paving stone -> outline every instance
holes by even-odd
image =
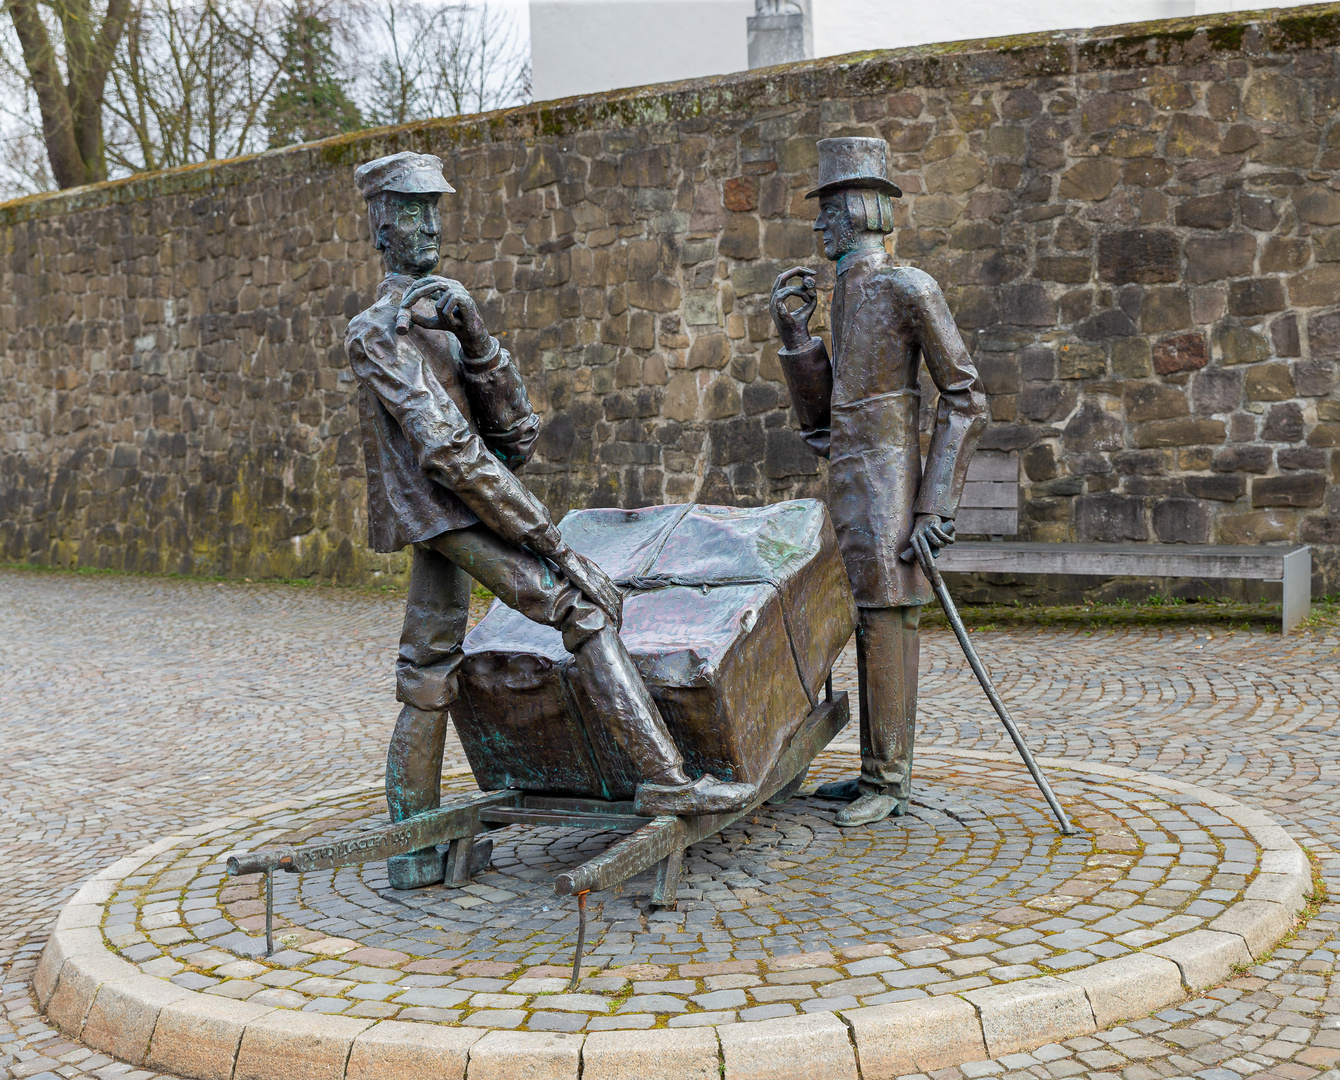
[[[346,1080],[386,1080],[393,1077],[397,1080],[464,1080],[470,1047],[484,1035],[478,1029],[450,1028],[423,1024],[383,1021],[355,1037],[346,1069]]]
[[[246,1024],[237,1056],[233,1080],[342,1080],[355,1037],[373,1024],[371,1020],[284,1010],[273,1010]]]
[[[718,1029],[726,1076],[734,1080],[790,1080],[796,1075],[797,1062],[803,1062],[805,1074],[839,1080],[857,1080],[856,1060],[845,1024],[832,1014],[825,1013],[723,1026]]]
[[[513,1080],[524,1075],[529,1080],[577,1080],[581,1066],[581,1052],[585,1036],[561,1033],[519,1032],[490,1031],[470,1048],[468,1071],[470,1080]]]
[[[1010,1053],[1059,1038],[1066,1038],[1096,1030],[1092,1012],[1083,989],[1053,976],[971,990],[964,995],[978,1011],[988,1052],[993,1055]]]
[[[711,1028],[642,1031],[601,1031],[588,1034],[582,1049],[582,1080],[719,1080],[719,1055],[717,1033]]]
[[[1162,754],[1160,769],[1171,770],[1166,774],[1193,781],[1205,781],[1213,787],[1220,774],[1236,778],[1223,790],[1249,801],[1257,799],[1267,802],[1273,813],[1280,815],[1300,835],[1308,837],[1314,851],[1321,856],[1324,873],[1328,859],[1334,858],[1328,843],[1340,834],[1335,816],[1326,799],[1325,792],[1309,786],[1308,775],[1326,744],[1326,735],[1313,732],[1305,739],[1287,739],[1291,723],[1307,723],[1318,715],[1335,715],[1336,693],[1324,679],[1319,679],[1314,672],[1327,670],[1325,658],[1337,643],[1320,636],[1309,639],[1303,636],[1285,640],[1276,635],[1231,632],[1219,634],[1214,651],[1194,651],[1196,645],[1204,643],[1203,633],[1192,630],[1156,631],[1161,645],[1179,657],[1178,661],[1188,671],[1213,673],[1202,680],[1198,674],[1170,697],[1164,698],[1149,690],[1165,674],[1166,666],[1143,667],[1133,659],[1140,655],[1147,631],[1118,632],[1097,635],[1090,639],[1068,632],[1009,631],[990,635],[994,671],[999,662],[1002,681],[1007,684],[1010,678],[1031,678],[1036,671],[1044,669],[1052,673],[1057,701],[1068,700],[1065,680],[1069,677],[1066,665],[1072,663],[1075,650],[1094,649],[1088,670],[1118,672],[1115,677],[1124,688],[1121,695],[1105,698],[1102,724],[1072,726],[1067,729],[1065,753],[1077,758],[1095,759],[1095,746],[1104,747],[1100,754],[1118,765],[1138,762],[1142,753]],[[923,711],[923,746],[919,746],[918,758],[926,763],[919,789],[932,802],[940,790],[952,796],[947,784],[953,772],[949,757],[939,762],[934,755],[934,747],[941,743],[956,742],[963,746],[1008,750],[1008,746],[1002,746],[989,709],[983,714],[983,705],[972,697],[970,678],[964,691],[958,687],[965,674],[960,660],[955,657],[953,640],[927,633],[923,646],[932,667],[923,679],[927,703]],[[255,804],[251,774],[243,763],[232,774],[237,778],[230,793],[220,796],[217,811],[199,802],[199,786],[189,782],[188,778],[200,772],[188,753],[182,752],[183,768],[180,772],[181,780],[165,784],[151,791],[136,791],[137,801],[129,801],[113,794],[107,800],[108,812],[117,812],[123,821],[139,821],[141,832],[137,838],[133,833],[109,837],[100,843],[99,850],[115,855],[117,844],[129,845],[121,850],[131,850],[171,831],[182,823],[197,824],[207,812],[215,816],[249,808]],[[1240,1017],[1236,1014],[1226,1015],[1223,1022],[1233,1025],[1235,1031],[1243,1031],[1256,1023],[1250,1017],[1293,1017],[1274,1026],[1280,1027],[1307,1021],[1315,1026],[1303,1028],[1310,1032],[1317,1032],[1318,1000],[1304,995],[1313,989],[1303,984],[1284,984],[1279,981],[1295,973],[1302,973],[1299,965],[1314,963],[1326,965],[1319,975],[1323,990],[1330,977],[1329,967],[1335,957],[1333,952],[1325,959],[1312,960],[1307,958],[1319,953],[1320,946],[1330,939],[1340,939],[1340,924],[1332,920],[1330,933],[1302,928],[1301,933],[1317,935],[1302,949],[1276,951],[1275,967],[1254,969],[1267,972],[1264,983],[1241,991],[1249,998],[1261,993],[1271,999],[1268,1003],[1246,1007],[1249,1011]],[[387,933],[360,923],[357,918],[350,918],[350,913],[358,907],[372,915],[374,907],[385,903],[375,894],[376,885],[366,891],[351,895],[346,884],[354,879],[348,874],[337,883],[328,880],[321,893],[308,892],[303,895],[304,902],[317,905],[308,909],[292,905],[292,911],[309,910],[318,911],[322,905],[329,905],[331,921],[323,932],[301,944],[320,939],[359,943],[356,947],[364,949],[382,948],[387,939],[402,940],[402,935],[413,932],[416,916],[406,920],[401,913],[381,926],[398,924],[396,929]],[[384,625],[359,635],[344,628],[330,634],[331,649],[352,649],[354,653],[370,661],[364,673],[358,672],[356,663],[348,666],[348,681],[332,699],[332,707],[325,712],[333,716],[364,694],[366,715],[378,716],[377,708],[385,704],[384,695],[365,689],[376,685],[377,671],[390,662],[398,619],[397,602],[368,601],[385,613]],[[361,726],[355,724],[347,728],[346,740],[353,749],[343,760],[350,765],[343,778],[312,768],[304,771],[300,766],[281,782],[294,785],[294,789],[312,791],[327,790],[335,783],[370,785],[373,781],[366,778],[377,770],[384,750],[384,719]],[[22,985],[34,972],[41,941],[41,922],[32,922],[33,903],[26,901],[18,922],[4,922],[11,917],[0,912],[0,960],[8,964],[6,982],[17,982],[19,997],[31,1001]],[[1222,1040],[1235,1038],[1231,1035],[1220,1036],[1210,1032],[1211,1041],[1189,1050],[1178,1048],[1176,1044],[1164,1041],[1164,1031],[1160,1030],[1140,1038],[1129,1038],[1105,1047],[1109,1052],[1121,1054],[1131,1063],[1129,1069],[1144,1061],[1165,1061],[1180,1054],[1192,1053],[1201,1054],[1213,1049],[1218,1056],[1211,1062],[1193,1062],[1195,1068],[1186,1068],[1188,1076],[1220,1062],[1239,1061],[1242,1054],[1257,1051],[1225,1046]],[[980,866],[970,864],[974,857],[971,845],[955,856],[966,860],[962,877],[954,879],[960,883],[951,888],[929,889],[923,894],[915,894],[918,875],[912,875],[911,890],[905,890],[900,899],[910,898],[913,906],[894,916],[894,920],[903,919],[895,932],[896,936],[909,940],[922,936],[918,920],[929,922],[946,916],[936,914],[935,902],[943,898],[946,890],[963,892],[976,886],[962,884],[973,880],[982,871]],[[1256,864],[1256,855],[1252,845],[1245,842],[1240,830],[1234,832],[1211,823],[1208,828],[1223,840],[1227,857],[1238,867],[1221,882],[1216,882],[1215,898],[1220,901],[1219,906],[1205,904],[1213,912],[1207,917],[1212,919],[1231,909],[1233,896],[1250,887]],[[1136,830],[1136,844],[1147,844],[1147,850],[1162,850],[1166,844],[1173,848],[1184,838],[1197,836],[1199,824],[1186,820],[1179,824],[1180,814],[1175,804],[1163,803],[1164,809],[1158,810]],[[729,973],[748,974],[758,972],[759,957],[767,954],[757,943],[765,938],[748,936],[757,932],[771,933],[770,928],[746,921],[734,928],[739,949],[752,948],[757,950],[750,959],[710,961],[692,965],[685,963],[677,969],[679,978],[700,978],[705,974],[689,969],[720,964]],[[798,992],[803,989],[813,996],[826,978],[830,982],[879,974],[875,971],[857,970],[844,962],[846,944],[825,949],[815,949],[808,943],[797,940],[788,946],[828,954],[822,960],[811,958],[792,962],[808,968],[828,967],[835,976],[829,980],[826,975],[810,983],[794,983],[788,988]],[[334,979],[347,978],[347,972],[358,969],[355,963],[340,964],[334,960],[335,968],[328,970],[313,969],[321,962],[319,953],[301,953],[296,949],[288,949],[289,959],[271,958],[271,962],[279,960],[273,970],[286,972],[286,965],[309,963],[308,977],[317,976]],[[1308,1065],[1297,1056],[1309,1050],[1326,1050],[1324,1045],[1309,1046],[1307,1040],[1267,1038],[1280,1053],[1280,1058],[1271,1058],[1290,1069],[1315,1069],[1317,1065]],[[942,831],[932,816],[937,812],[928,805],[916,811],[930,816],[905,819],[899,824],[900,834],[890,828],[888,837],[899,836],[899,842],[916,841],[916,835],[907,832],[925,826],[924,836],[930,838]],[[1136,925],[1164,925],[1175,911],[1152,904],[1140,905],[1129,900],[1109,907],[1113,918],[1119,911],[1121,918],[1131,917],[1134,910],[1144,906],[1150,909]],[[152,751],[171,759],[174,734],[171,725],[162,727],[161,717],[154,716],[155,727],[145,727],[146,734],[137,747],[163,748]],[[917,947],[937,950],[948,958],[924,965],[937,974],[938,982],[922,984],[924,988],[934,988],[950,981],[955,972],[940,965],[956,962],[951,958],[959,954],[948,947],[951,939],[941,935],[940,940]],[[43,878],[58,886],[64,873],[68,882],[77,882],[87,871],[87,861],[72,860],[68,865],[53,861],[43,852],[40,865],[55,872]],[[441,1023],[462,1023],[455,1008],[434,1008],[430,1006],[405,1005],[403,1014]],[[172,606],[174,589],[181,590],[180,595],[193,595],[202,589],[198,584],[187,582],[175,583],[153,583],[150,587],[158,591],[159,606]],[[763,1002],[751,986],[709,986],[708,991],[737,989],[745,991],[747,998],[759,1004],[749,1008],[785,1007],[794,1008],[794,999]],[[152,687],[138,689],[128,683],[126,690],[114,689],[112,694],[125,693],[126,716],[134,718],[137,701],[151,700]],[[800,798],[777,815],[778,820],[796,821],[787,828],[804,828],[803,817],[832,809],[816,801],[813,810],[806,809],[799,817],[788,818],[792,807],[806,808],[806,800]],[[115,756],[117,748],[97,750],[95,741],[90,743],[88,763],[80,766],[80,776],[96,776],[100,760]],[[537,966],[536,960],[561,960],[560,950],[566,943],[570,956],[571,937],[565,943],[556,942],[543,957],[532,954],[533,959],[524,963],[513,962],[508,971]],[[840,750],[828,765],[826,758],[817,763],[815,774],[816,781],[841,772],[845,767]],[[234,688],[225,686],[213,692],[211,701],[246,701],[249,690],[244,686]],[[203,911],[214,905],[229,915],[228,904],[238,901],[216,902],[209,895],[194,895],[186,902],[194,905],[188,910]],[[137,640],[127,641],[123,632],[119,636],[107,635],[107,649],[120,649],[128,655],[141,646]],[[80,579],[72,585],[77,589],[86,589],[91,582],[109,595],[107,606],[112,607],[119,602],[117,589],[108,589],[108,583],[90,579]],[[1184,736],[1166,736],[1166,731],[1185,731],[1198,747],[1208,748],[1198,756],[1183,752],[1177,739]],[[1200,1015],[1223,1015],[1222,1011],[1234,1007],[1231,1003],[1213,1002],[1207,1007],[1210,1013],[1190,1012],[1185,1014],[1189,1019],[1177,1021],[1181,1025],[1191,1024]],[[642,957],[656,954],[675,955],[674,950],[686,949],[686,939],[643,950]],[[1040,838],[1051,834],[1045,818],[1041,815],[1031,819],[1019,818],[1028,822],[1023,828],[1035,831]],[[674,935],[699,934],[690,915],[685,920],[670,924]],[[128,885],[130,891],[153,888],[153,881],[139,870]],[[1005,784],[997,796],[1009,801],[1012,797],[1008,788],[1011,781],[1007,771],[1002,771],[990,783]],[[25,670],[20,666],[6,666],[0,662],[0,694],[14,685],[5,681],[7,672]],[[254,633],[257,622],[253,612],[243,633],[240,629],[236,641],[246,643]],[[192,955],[199,957],[209,951],[197,944],[195,953],[178,952],[190,946],[174,946],[170,951],[186,960]],[[669,981],[676,976],[676,965],[672,962],[664,972],[643,981]],[[811,904],[816,919],[828,916],[828,898]],[[440,966],[431,970],[452,971],[453,960],[425,960],[416,963]],[[236,938],[253,946],[257,940],[255,932],[240,928]],[[238,957],[215,949],[222,957],[211,966],[205,964],[205,971],[220,964],[238,962]],[[201,980],[203,985],[213,985],[207,977],[182,970],[174,976],[173,983],[186,976]],[[24,841],[13,849],[18,855],[6,865],[24,866]],[[168,867],[176,856],[155,856],[156,873]],[[1143,893],[1146,897],[1167,891],[1170,895],[1182,893],[1179,903],[1188,903],[1189,896],[1183,890],[1158,890]],[[210,670],[206,678],[228,681],[227,664],[219,666],[217,674]],[[1034,658],[1039,655],[1066,658],[1065,662],[1040,665]],[[26,1040],[41,1040],[42,1032],[35,1030],[30,1034],[11,1037],[27,1046]],[[749,880],[763,882],[762,874],[777,873],[769,869],[751,869]],[[1069,911],[1099,906],[1092,901],[1102,899],[1105,894],[1099,893]],[[1009,908],[1011,895],[1009,886],[999,894],[1001,909]],[[1026,775],[1017,789],[1020,793],[1018,805],[1023,806],[1028,789]],[[0,1026],[0,1071],[4,1068],[5,1038],[4,1029]],[[1037,895],[1041,896],[1066,878],[1060,877],[1047,881]],[[1020,861],[1020,876],[1025,872],[1042,875],[1035,865]],[[41,697],[34,697],[32,705],[26,707],[30,715],[40,715]],[[921,877],[928,878],[944,871],[942,867],[925,867],[920,873]],[[1100,963],[1065,975],[1064,980],[1101,968]],[[1243,731],[1249,729],[1256,732],[1253,743],[1244,750]],[[623,1017],[621,1022],[642,1022],[653,1018],[644,1015]],[[838,685],[849,678],[850,667],[839,667]],[[722,951],[703,936],[701,949],[716,949],[715,955],[720,956]],[[901,955],[895,950],[895,963],[901,963],[914,946],[908,944]],[[1269,680],[1272,686],[1285,689],[1261,693],[1262,680]],[[133,589],[140,587],[136,579],[124,579],[117,584]],[[355,947],[338,944],[330,947],[344,950],[340,955],[343,960]],[[0,604],[5,602],[4,588],[9,579],[0,575]],[[90,828],[80,819],[72,816],[70,828]],[[358,643],[367,641],[389,642],[368,650]],[[229,631],[224,627],[215,641],[227,644]],[[364,602],[360,599],[342,608],[340,616]],[[19,619],[32,618],[27,612],[34,610],[30,605],[17,614]],[[736,1013],[723,1011],[721,1023],[735,1019]],[[1048,1068],[1069,1062],[1073,1059],[1061,1058],[1048,1063]],[[20,745],[9,738],[12,727],[5,727],[6,745]],[[305,760],[301,752],[296,751],[289,756],[298,764]],[[1299,711],[1310,719],[1282,720],[1283,716],[1293,717]],[[749,904],[744,902],[738,909],[722,909],[722,916],[735,910],[748,910]],[[541,1010],[546,1007],[542,999],[536,998],[532,1009]],[[1130,793],[1128,799],[1149,801],[1146,795]],[[676,1023],[706,1014],[675,1016]],[[1281,778],[1292,775],[1290,769],[1299,770],[1297,782]],[[727,882],[720,893],[723,897],[734,895]],[[377,981],[371,974],[359,974],[370,981],[364,985],[373,986]],[[1060,926],[1042,933],[1064,933],[1068,927]],[[64,1069],[73,1069],[72,1076],[80,1075],[80,1066],[60,1066]],[[49,903],[55,905],[61,897],[53,889]],[[521,1009],[517,1022],[522,1024],[530,1013]],[[252,596],[272,595],[258,586]],[[240,961],[246,963],[268,963],[259,957]],[[10,722],[0,705],[0,724]],[[188,846],[179,853],[183,859],[192,857]],[[785,857],[785,851],[775,850],[768,858]],[[273,595],[291,596],[290,590],[274,590]],[[1104,886],[1113,897],[1119,892],[1109,883]],[[124,900],[121,914],[135,909]],[[1232,985],[1250,984],[1253,980],[1249,977],[1237,981]],[[1152,1078],[1130,1075],[1125,1080],[1152,1080]],[[346,812],[354,804],[346,802],[337,811]],[[859,928],[862,924],[860,919],[851,919],[850,926]],[[289,903],[294,905],[300,896],[294,890]],[[1005,945],[1030,944],[1026,941],[1000,942]],[[1285,837],[1284,830],[1277,830],[1268,836]],[[1197,901],[1191,898],[1185,911],[1190,912]],[[300,726],[301,716],[296,715],[290,725]],[[134,948],[134,939],[126,936],[127,948]],[[4,608],[4,616],[7,620],[15,609]],[[792,966],[772,969],[777,972],[795,970]],[[402,965],[402,970],[409,970],[416,962],[412,961]],[[1048,959],[1061,955],[1054,950],[1048,950]],[[9,1004],[4,991],[0,995],[0,1003]],[[498,1022],[509,1022],[512,1018],[498,1015]],[[270,617],[267,611],[261,611],[261,622]],[[1035,706],[1044,713],[1050,706],[1042,704]],[[19,636],[27,640],[37,640],[33,634]],[[947,702],[943,707],[931,705],[931,701]],[[1085,915],[1077,924],[1082,924],[1094,917]],[[450,754],[460,754],[454,745],[448,749]],[[1305,1080],[1301,1075],[1295,1078],[1282,1077],[1282,1080]],[[889,969],[888,976],[896,976],[899,969]],[[50,806],[59,805],[54,798],[46,800]],[[281,988],[272,986],[264,993],[273,993]],[[421,990],[444,989],[430,986],[416,988]],[[739,844],[735,850],[746,851],[747,845]],[[12,938],[16,925],[21,937]],[[741,1009],[739,1016],[743,1020],[748,1009]],[[7,640],[0,648],[14,648]],[[1270,873],[1283,864],[1272,863]],[[963,916],[965,922],[975,917],[968,913]],[[122,666],[128,669],[134,666],[134,660]],[[1113,797],[1109,792],[1101,797],[1110,801]],[[145,959],[144,964],[157,963],[156,959]],[[557,974],[566,974],[559,962]],[[1263,815],[1260,820],[1270,822],[1273,818]],[[1028,854],[1025,850],[1017,855],[1020,860]],[[122,923],[115,930],[119,934],[126,924]],[[606,1021],[617,1021],[619,1017],[606,1017]],[[3,944],[8,941],[19,941],[18,945]],[[1252,764],[1253,760],[1258,763],[1253,775]],[[920,993],[920,987],[905,988]],[[1074,794],[1064,794],[1065,799],[1074,798]],[[1033,926],[1045,920],[1033,919]],[[373,943],[366,940],[380,934]],[[38,931],[21,929],[36,926]],[[924,902],[917,899],[918,895],[925,895]],[[198,868],[192,867],[191,874],[197,874]],[[1030,796],[1036,806],[1036,793]],[[479,977],[492,977],[480,971]],[[406,956],[413,954],[397,948]],[[1184,1030],[1175,1026],[1170,1032]],[[1030,910],[1016,902],[1014,906]],[[266,725],[265,730],[272,730],[273,725]],[[1270,987],[1278,987],[1278,992],[1272,992]],[[356,897],[359,903],[349,906]],[[906,850],[916,851],[914,844]],[[148,628],[150,638],[155,630]],[[950,919],[958,916],[954,913],[949,913]],[[686,951],[690,958],[693,954],[691,949]],[[566,988],[566,977],[560,984]],[[1056,753],[1049,745],[1048,753]],[[1159,835],[1157,843],[1150,839]],[[1241,881],[1231,880],[1235,874]],[[555,920],[563,915],[555,912]],[[992,956],[1000,956],[999,948]],[[451,760],[460,762],[459,755]],[[1321,721],[1323,733],[1326,721]],[[1188,1003],[1184,1008],[1191,1008],[1193,1003]],[[1226,889],[1229,895],[1220,896]],[[160,903],[174,902],[160,899]],[[775,989],[789,989],[778,985]],[[952,715],[952,720],[941,719]],[[1129,1049],[1123,1050],[1122,1041]],[[56,588],[61,587],[57,577]],[[1267,866],[1263,857],[1261,866]],[[1049,700],[1044,696],[1040,702]]]
[[[977,1012],[971,1004],[958,997],[947,996],[842,1011],[841,1016],[852,1028],[864,1080],[896,1077],[918,1072],[928,1072],[957,1065],[961,1062],[985,1059],[986,1051]]]

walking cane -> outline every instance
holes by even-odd
[[[929,545],[923,540],[919,543],[914,538],[912,548],[902,554],[903,561],[911,561],[912,552],[931,582],[937,597],[975,675],[1059,823],[1061,833],[1068,836],[1077,833],[1025,743],[970,640],[954,603],[939,571]]]

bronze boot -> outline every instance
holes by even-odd
[[[448,717],[447,710],[427,711],[404,704],[398,718],[388,751],[386,775],[386,795],[392,821],[399,821],[440,806],[440,784],[444,741]],[[435,846],[388,858],[387,864],[390,887],[397,890],[418,888],[443,882],[445,873],[445,855]]]
[[[642,779],[634,796],[637,812],[651,816],[666,814],[689,816],[726,812],[744,808],[758,795],[754,785],[726,783],[706,774],[694,783],[684,773],[682,756],[617,632],[607,625],[580,645],[574,655],[572,682],[584,699],[582,706],[603,722],[617,743],[635,764]]]

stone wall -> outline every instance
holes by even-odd
[[[778,269],[807,261],[832,288],[810,229],[817,137],[879,134],[892,144],[892,170],[904,189],[892,250],[940,278],[986,381],[993,418],[982,447],[1018,452],[1023,468],[1021,540],[1305,541],[1317,545],[1317,591],[1340,589],[1340,183],[1339,4],[1316,7],[861,55],[360,134],[259,156],[156,174],[0,206],[0,558],[153,570],[366,581],[404,565],[366,550],[361,451],[342,341],[346,320],[370,300],[380,273],[350,170],[368,157],[408,148],[441,154],[460,195],[445,197],[444,270],[466,282],[520,362],[546,426],[527,480],[552,508],[693,500],[749,504],[823,492],[824,470],[794,435],[765,296]]]

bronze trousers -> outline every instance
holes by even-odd
[[[857,632],[857,649],[861,754],[860,792],[889,795],[905,800],[910,797],[918,678],[920,605],[884,608],[860,608]]]
[[[579,695],[592,699],[592,714],[600,716],[649,781],[681,776],[682,758],[613,626],[599,608],[531,551],[507,543],[482,524],[444,533],[414,546],[405,620],[396,664],[397,698],[403,705],[388,749],[386,792],[393,821],[439,806],[440,780],[449,706],[458,696],[457,672],[463,659],[461,645],[467,629],[472,580],[478,581],[501,601],[536,622],[561,630],[565,648],[574,654],[573,685]]]

